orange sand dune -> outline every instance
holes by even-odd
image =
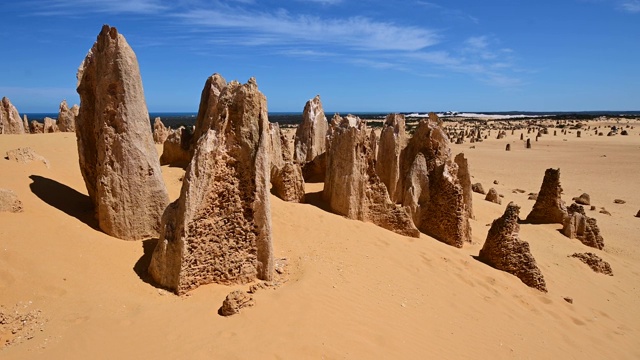
[[[79,168],[74,134],[0,135],[0,155],[16,147],[29,146],[49,160],[49,169],[41,163],[17,164],[0,157],[0,187],[13,189],[24,203],[24,213],[0,213],[0,310],[25,313],[39,310],[30,336],[0,330],[0,348],[8,338],[15,342],[0,350],[1,359],[100,359],[127,358],[188,359],[325,358],[329,359],[522,358],[640,359],[640,218],[633,217],[640,208],[638,173],[640,166],[640,138],[636,124],[628,137],[544,136],[527,151],[519,139],[519,132],[504,139],[452,146],[455,152],[464,151],[470,162],[474,182],[482,182],[486,191],[493,185],[504,197],[502,206],[486,202],[480,194],[474,194],[473,244],[458,250],[423,235],[418,239],[401,236],[368,223],[355,221],[324,211],[320,196],[323,184],[307,184],[309,204],[286,203],[272,196],[272,208],[275,256],[287,259],[288,282],[275,290],[262,290],[255,295],[256,305],[226,319],[216,313],[226,295],[234,289],[246,290],[249,286],[206,285],[181,298],[150,285],[146,270],[155,241],[129,242],[112,238],[97,230]],[[533,205],[526,193],[538,191],[547,167],[560,167],[566,202],[585,191],[591,195],[592,203],[609,211],[611,216],[587,210],[588,215],[596,218],[605,240],[605,251],[594,250],[559,234],[560,225],[521,225],[521,237],[529,242],[550,290],[546,294],[527,287],[515,277],[475,260],[492,220],[501,215],[507,203],[512,200],[522,206],[521,217],[525,217]],[[612,265],[614,277],[597,274],[569,254],[592,251]],[[182,169],[162,167],[171,198],[175,199],[179,193]],[[505,143],[512,142],[512,152],[504,152]],[[625,199],[627,204],[613,204],[615,198]],[[524,194],[511,192],[515,188],[526,190]],[[571,305],[562,297],[574,298]]]

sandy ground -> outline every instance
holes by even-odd
[[[74,134],[0,135],[0,152],[28,145],[50,161],[50,169],[41,163],[18,164],[0,157],[0,187],[14,190],[24,203],[24,213],[0,213],[0,310],[18,319],[12,327],[0,323],[0,359],[90,359],[139,358],[170,359],[316,359],[532,358],[541,359],[639,359],[640,351],[640,218],[633,217],[640,208],[639,174],[640,170],[640,124],[636,123],[629,136],[544,136],[527,151],[517,133],[500,140],[491,139],[475,144],[452,145],[455,154],[462,151],[468,156],[474,182],[481,182],[486,190],[493,186],[504,196],[502,205],[493,204],[474,193],[473,244],[457,250],[423,234],[419,239],[404,237],[369,224],[346,219],[325,211],[319,196],[323,184],[307,184],[308,204],[293,204],[271,197],[275,256],[287,259],[288,282],[276,290],[262,290],[255,295],[256,305],[226,319],[216,313],[228,292],[249,287],[204,286],[181,298],[152,286],[145,271],[156,240],[129,242],[112,238],[97,230],[79,168]],[[606,242],[602,252],[560,235],[560,225],[521,225],[521,238],[528,241],[548,284],[548,294],[527,287],[515,277],[494,269],[476,260],[492,220],[500,216],[509,200],[522,205],[521,218],[525,218],[533,204],[526,193],[539,191],[545,168],[560,167],[565,202],[587,191],[596,207],[606,207],[611,216],[587,210],[588,215],[596,218]],[[597,274],[569,254],[592,251],[612,265],[614,277]],[[162,167],[171,198],[179,195],[182,169]],[[512,142],[512,152],[504,152],[505,143]],[[626,204],[613,204],[615,198],[624,199]],[[573,305],[562,298],[573,297]]]

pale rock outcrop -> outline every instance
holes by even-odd
[[[189,129],[181,126],[181,127],[170,132],[170,133],[163,143],[163,152],[160,158],[160,165],[170,165],[170,166],[186,168],[190,162],[191,158],[189,151],[191,145],[192,137],[189,131]]]
[[[327,134],[329,126],[318,94],[312,99],[308,100],[304,107],[301,124],[298,127],[295,134],[293,159],[302,166],[303,173],[305,181],[322,181],[325,177],[326,166]]]
[[[578,259],[590,267],[594,272],[599,273],[610,276],[614,276],[613,275],[612,269],[609,263],[601,258],[597,255],[590,252],[584,253],[575,253],[569,256]]]
[[[40,134],[44,132],[44,125],[41,123],[35,120],[32,120],[29,125],[31,134]]]
[[[567,210],[564,201],[561,199],[562,189],[560,185],[560,170],[550,168],[545,171],[545,175],[535,203],[531,211],[525,221],[529,223],[538,224],[547,224],[554,223],[563,224],[565,216],[567,216]]]
[[[452,159],[448,139],[442,127],[439,119],[434,114],[435,118],[421,120],[417,127],[414,135],[409,141],[401,155],[401,172],[403,195],[403,203],[410,212],[415,224],[420,231],[452,246],[462,247],[464,242],[471,242],[471,230],[467,208],[465,204],[464,191],[458,179],[458,166]]]
[[[23,147],[25,148],[20,148],[14,149],[7,151],[6,155],[9,160],[24,164],[29,163],[33,161],[41,161],[48,169],[50,166],[49,161],[41,155],[35,152],[32,148],[28,147]]]
[[[270,138],[269,145],[269,150],[271,165],[270,175],[273,194],[286,201],[293,202],[304,202],[305,191],[302,170],[299,164],[294,163],[289,147],[289,143],[285,136],[281,131],[278,123],[269,123],[269,134]]]
[[[501,199],[498,193],[495,188],[490,188],[487,194],[486,195],[485,200],[491,202],[498,204],[501,204]]]
[[[45,117],[44,120],[43,133],[52,133],[59,132],[59,128],[58,128],[56,120],[49,117]]]
[[[455,156],[454,161],[458,166],[458,170],[457,174],[458,180],[463,191],[463,195],[466,212],[469,219],[473,219],[474,218],[472,202],[472,190],[471,177],[468,162],[463,153],[460,153]]]
[[[164,143],[167,139],[170,133],[170,131],[162,122],[160,117],[156,117],[154,120],[153,131],[153,135],[154,143],[159,144],[164,144]]]
[[[247,307],[251,307],[255,305],[253,298],[250,294],[239,290],[237,290],[228,294],[219,310],[219,314],[223,316],[229,316],[234,315],[239,313],[241,309]]]
[[[547,292],[545,280],[530,250],[528,242],[524,241],[519,238],[519,225],[518,223],[520,207],[512,202],[507,205],[503,215],[499,218],[493,221],[488,233],[487,238],[479,254],[479,259],[489,265],[495,268],[509,273],[514,275],[527,285],[540,291]]]
[[[400,156],[407,143],[407,135],[405,129],[405,117],[401,114],[389,114],[386,118],[381,132],[376,163],[376,172],[381,180],[387,188],[390,198],[394,202],[401,202],[404,196],[401,181]]]
[[[75,124],[76,118],[79,112],[79,108],[78,105],[75,105],[70,109],[65,99],[60,103],[57,124],[59,131],[64,132],[75,132]]]
[[[25,133],[28,134],[30,133],[30,129],[28,119],[26,114],[24,114],[23,117],[23,125]]]
[[[149,118],[136,56],[124,38],[115,28],[104,25],[96,41],[79,68],[77,76],[81,106],[76,121],[76,131],[80,168],[91,200],[94,205],[99,227],[108,235],[127,240],[137,240],[158,236],[161,215],[169,202],[149,124]]]
[[[16,108],[10,101],[7,97],[3,97],[0,103],[0,134],[24,134],[24,124]]]
[[[163,215],[160,238],[152,256],[149,272],[157,283],[180,294],[209,283],[236,284],[252,282],[257,278],[270,282],[274,276],[269,187],[270,170],[267,99],[258,89],[255,79],[251,78],[247,84],[242,85],[235,81],[230,82],[220,93],[218,102],[213,112],[211,127],[198,141],[194,155],[185,173],[180,197],[168,207]]]
[[[214,119],[217,110],[218,102],[221,93],[227,85],[227,81],[218,73],[215,73],[209,77],[208,77],[201,93],[201,97],[194,131],[190,141],[190,157],[192,157],[194,153],[199,139],[213,126],[214,122],[219,120]]]
[[[357,117],[349,115],[343,118],[337,114],[332,121],[331,134],[331,141],[327,154],[327,164],[323,195],[332,211],[352,219],[371,222],[386,229],[408,236],[418,237],[419,233],[405,210],[392,202],[384,185],[376,174],[366,123]]]
[[[14,213],[23,212],[23,205],[14,191],[9,189],[0,188],[0,212],[10,212]]]
[[[562,233],[571,239],[576,238],[582,242],[585,245],[598,249],[603,249],[604,245],[604,240],[600,233],[600,231],[595,218],[588,217],[585,212],[583,207],[577,204],[572,204],[567,208],[568,214],[564,220]]]

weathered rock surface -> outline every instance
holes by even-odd
[[[498,193],[495,189],[496,188],[490,188],[487,194],[486,195],[485,200],[498,204],[501,204],[501,199]]]
[[[471,177],[468,162],[463,153],[460,153],[455,156],[454,161],[458,166],[458,170],[457,174],[458,180],[463,191],[463,197],[466,211],[469,219],[473,219],[474,218],[472,202],[472,192]]]
[[[331,141],[327,154],[327,170],[323,193],[323,197],[333,211],[348,218],[364,221],[369,221],[379,226],[406,236],[418,237],[419,233],[405,210],[392,202],[389,197],[386,186],[382,183],[376,173],[366,123],[357,117],[349,115],[343,118],[337,115],[332,121],[331,136]]]
[[[75,105],[70,109],[65,99],[60,103],[57,124],[59,131],[64,132],[75,132],[75,124],[76,118],[79,112],[79,106]]]
[[[306,102],[303,112],[303,118],[295,133],[293,161],[301,164],[305,181],[311,181],[316,182],[323,181],[325,177],[326,167],[327,133],[329,125],[326,118],[319,95]]]
[[[549,224],[554,223],[563,224],[567,211],[564,201],[561,199],[562,189],[560,185],[560,170],[551,168],[546,170],[542,185],[532,210],[526,218],[526,222],[536,224]]]
[[[218,73],[215,73],[207,78],[201,94],[201,98],[194,131],[190,141],[191,141],[190,150],[190,156],[193,156],[199,139],[211,128],[217,119],[215,119],[219,98],[222,91],[227,85],[227,81]]]
[[[528,242],[524,241],[519,238],[519,228],[518,220],[520,207],[512,202],[507,205],[503,215],[499,218],[494,220],[488,233],[485,243],[480,251],[479,256],[480,260],[497,269],[507,272],[516,276],[525,284],[540,291],[547,292],[545,280],[530,250]]]
[[[58,128],[56,120],[53,119],[49,117],[45,117],[43,121],[44,121],[43,129],[43,133],[52,133],[59,132],[59,128]]]
[[[572,200],[578,204],[583,205],[590,205],[590,195],[586,193],[584,193],[579,196],[580,197],[574,197]]]
[[[486,193],[481,183],[475,183],[473,184],[472,185],[472,191],[477,193],[484,194],[482,195],[486,194]]]
[[[403,196],[403,203],[410,212],[418,229],[422,232],[450,245],[462,248],[464,242],[471,242],[471,228],[469,224],[469,218],[464,196],[464,191],[458,179],[458,166],[452,159],[448,139],[437,116],[433,114],[429,120],[423,119],[418,125],[414,135],[409,141],[401,156],[401,168],[402,188],[405,192]]]
[[[569,256],[578,259],[589,266],[593,271],[597,273],[601,273],[606,275],[613,276],[612,268],[611,268],[610,264],[595,254],[590,252],[584,253],[575,253]]]
[[[387,188],[391,201],[396,202],[400,202],[403,197],[401,178],[400,159],[401,153],[407,144],[407,135],[405,129],[405,117],[401,114],[389,114],[386,118],[380,137],[376,165],[376,172],[383,183]]]
[[[267,104],[265,96],[259,91],[254,78],[244,85],[232,81],[221,91],[219,100],[213,112],[211,127],[199,140],[193,157],[186,171],[180,197],[168,207],[163,215],[160,239],[152,256],[149,272],[157,283],[180,294],[209,283],[235,284],[252,282],[257,278],[270,282],[273,278],[274,264],[272,245],[269,187],[270,170]]]
[[[170,165],[170,166],[186,168],[190,162],[191,158],[189,150],[191,145],[192,137],[188,129],[181,126],[178,129],[171,131],[167,138],[163,143],[163,152],[160,158],[160,165]]]
[[[294,163],[289,147],[288,141],[277,123],[269,123],[269,134],[270,138],[269,145],[269,151],[271,164],[270,169],[270,174],[273,194],[286,201],[293,202],[304,202],[305,191],[302,170],[299,164]]]
[[[99,226],[107,234],[126,240],[136,240],[158,236],[161,215],[169,202],[149,124],[149,118],[136,56],[122,35],[114,28],[104,25],[94,44],[78,70],[78,91],[81,102],[80,111],[76,119],[76,131],[80,168],[91,200],[94,205]]]
[[[255,304],[253,297],[249,294],[240,290],[236,290],[228,294],[219,310],[219,314],[223,316],[229,316],[234,315],[239,313],[241,309],[254,306]]]
[[[28,119],[26,114],[24,114],[23,117],[23,125],[25,133],[28,134],[30,133],[30,129]]]
[[[35,152],[32,148],[28,147],[23,147],[25,148],[20,148],[14,149],[7,151],[6,155],[9,161],[15,161],[24,164],[29,163],[33,161],[39,161],[43,163],[48,169],[50,166],[49,161],[45,158]]]
[[[0,103],[0,134],[24,134],[24,124],[16,108],[10,101],[7,97],[3,97]]]
[[[160,117],[156,117],[154,120],[153,131],[153,135],[154,143],[159,144],[164,144],[164,143],[167,139],[170,133],[170,131],[162,122]]]
[[[579,239],[585,245],[598,249],[603,249],[604,245],[604,240],[597,225],[596,219],[588,217],[585,213],[583,207],[577,204],[572,204],[567,208],[568,214],[565,218],[562,231],[564,235],[572,239],[575,238]]]
[[[23,205],[14,191],[9,189],[0,188],[0,212],[8,212],[17,213],[23,211]]]
[[[41,123],[35,120],[32,120],[29,125],[31,135],[32,134],[39,134],[44,132],[44,125]]]

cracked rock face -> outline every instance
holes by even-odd
[[[0,103],[0,134],[24,134],[25,130],[23,120],[21,119],[17,109],[10,101],[7,97],[3,97]]]
[[[78,70],[78,91],[81,102],[80,111],[76,120],[76,132],[81,172],[94,207],[100,228],[109,235],[127,240],[134,240],[158,237],[161,215],[169,202],[149,124],[149,118],[136,56],[124,38],[115,28],[105,25]]]
[[[586,215],[583,207],[577,204],[571,204],[567,210],[569,214],[565,217],[562,231],[564,235],[572,239],[576,238],[582,242],[583,244],[600,250],[604,248],[604,240],[600,233],[600,231],[595,218],[591,218]]]
[[[406,211],[391,201],[386,188],[376,173],[372,152],[370,146],[370,139],[365,122],[354,116],[348,115],[343,118],[336,115],[332,121],[330,146],[327,152],[327,172],[323,192],[323,197],[328,203],[332,211],[352,219],[371,222],[386,229],[408,236],[418,237],[419,233]]]
[[[152,256],[149,272],[157,283],[180,294],[209,283],[232,284],[243,284],[259,279],[271,281],[273,277],[274,262],[273,258],[269,191],[270,171],[269,144],[270,140],[266,98],[258,89],[254,78],[244,85],[232,81],[223,88],[213,113],[211,127],[198,140],[194,155],[186,171],[180,197],[168,207],[163,216],[160,239]]]
[[[327,133],[329,125],[326,118],[319,95],[306,102],[303,112],[303,119],[296,131],[295,136],[293,160],[302,166],[305,181],[324,181],[326,167],[325,158],[325,153],[327,149]]]
[[[530,250],[528,242],[524,241],[519,238],[519,227],[518,220],[520,207],[512,202],[507,205],[503,215],[499,218],[494,220],[488,233],[485,243],[480,251],[479,256],[480,260],[495,268],[509,273],[514,275],[527,285],[540,291],[547,292],[545,280]]]
[[[560,184],[560,169],[553,169],[551,168],[546,170],[542,185],[533,208],[527,217],[525,221],[534,224],[549,224],[554,223],[563,224],[564,219],[567,215],[567,211],[566,206],[561,197],[562,191]]]

